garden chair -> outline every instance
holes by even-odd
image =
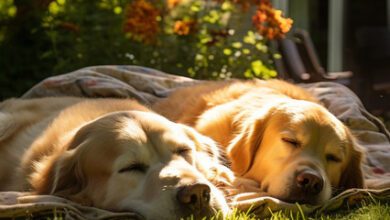
[[[275,59],[275,63],[276,69],[281,78],[290,79],[298,83],[303,82],[308,82],[331,81],[338,82],[347,86],[350,86],[353,73],[349,71],[343,72],[326,72],[322,66],[319,60],[313,43],[307,31],[303,30],[295,30],[291,38],[286,38],[278,40],[273,46],[281,55],[282,59]]]

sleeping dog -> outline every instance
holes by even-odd
[[[12,99],[0,103],[0,190],[29,191],[38,194],[50,194],[60,196],[81,204],[114,211],[132,211],[148,219],[176,219],[192,215],[196,218],[213,215],[219,210],[225,215],[229,210],[222,192],[217,189],[214,184],[228,184],[233,175],[227,168],[220,165],[218,149],[212,140],[198,133],[189,127],[171,122],[132,100],[65,98],[47,98],[23,100]]]
[[[262,81],[258,80],[243,81],[204,82],[197,85],[178,89],[165,99],[158,102],[153,106],[155,111],[176,122],[186,124],[193,127],[201,133],[214,139],[226,152],[232,168],[236,175],[253,180],[244,183],[245,188],[250,189],[255,188],[261,192],[259,196],[263,195],[272,196],[288,202],[297,202],[315,204],[319,204],[327,200],[337,191],[352,188],[360,188],[364,186],[361,164],[363,153],[348,128],[325,108],[310,93],[295,85],[279,80]]]

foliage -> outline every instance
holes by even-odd
[[[78,0],[1,0],[0,5],[0,83],[2,98],[15,95],[19,95],[38,81],[51,75],[68,72],[85,66],[115,64],[148,66],[170,73],[198,78],[218,79],[225,78],[250,78],[254,77],[265,78],[275,77],[276,73],[273,68],[272,54],[267,46],[267,40],[283,37],[289,30],[292,23],[291,19],[283,18],[280,11],[274,9],[268,0],[139,0],[98,0],[94,1]],[[18,80],[16,85],[11,83]]]

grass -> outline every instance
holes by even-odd
[[[309,215],[304,214],[302,210],[296,213],[283,211],[272,212],[268,220],[390,220],[390,203],[388,203],[390,200],[385,202],[385,203],[373,200],[369,201],[363,201],[358,207],[345,209],[344,210],[340,209],[334,212],[328,213],[317,213]],[[249,212],[250,211],[245,212],[234,210],[232,214],[226,217],[224,220],[256,220],[260,218]],[[215,217],[211,218],[211,220],[215,220],[220,219],[218,213]],[[191,217],[184,220],[195,220]],[[206,218],[203,219],[206,220]]]
[[[380,202],[373,200],[368,201],[363,201],[359,206],[359,207],[343,209],[338,209],[337,211],[330,213],[316,213],[311,215],[307,215],[302,212],[292,212],[280,211],[271,213],[269,220],[338,220],[390,220],[390,205],[389,200]],[[21,219],[38,219],[57,220],[61,220],[66,219],[65,216],[66,210],[57,210],[55,209],[48,212],[47,211],[38,213],[30,213],[30,215],[11,218],[16,220]],[[252,214],[249,211],[245,212],[234,210],[232,214],[226,217],[224,220],[254,220],[261,219]],[[211,220],[215,220],[219,219],[220,214],[215,217],[211,218]],[[186,220],[194,220],[193,216],[185,219]]]
[[[390,198],[385,200],[379,201],[372,198],[368,200],[363,200],[359,205],[352,208],[343,209],[339,209],[336,211],[325,213],[316,212],[309,215],[303,213],[302,209],[300,207],[298,212],[285,211],[281,211],[275,212],[270,211],[270,216],[266,219],[273,220],[318,220],[316,219],[325,220],[390,220]],[[261,219],[249,211],[245,212],[233,210],[232,214],[226,217],[224,220],[254,220]],[[210,219],[213,220],[221,219],[219,213],[214,217]],[[184,220],[194,220],[194,218],[188,218]],[[202,219],[206,220],[206,218]]]
[[[271,220],[318,220],[316,219],[323,220],[390,220],[390,206],[388,203],[370,202],[372,203],[363,202],[360,207],[352,209],[344,210],[338,210],[337,212],[327,213],[317,213],[313,215],[306,215],[302,212],[294,213],[290,212],[288,213],[281,211],[270,214],[272,215],[268,218]],[[226,220],[253,220],[258,219],[255,215],[248,213],[236,212],[232,215],[227,217]]]
[[[368,204],[370,205],[360,207],[354,211],[350,212],[337,213],[333,215],[323,216],[325,217],[321,219],[327,220],[329,219],[340,220],[360,219],[379,220],[386,220],[390,219],[390,208],[389,204]]]

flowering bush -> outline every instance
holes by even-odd
[[[166,4],[157,4],[147,0],[135,0],[126,7],[124,30],[130,39],[144,44],[143,52],[151,54],[144,59],[131,53],[132,62],[155,67],[174,73],[185,74],[192,77],[205,78],[255,77],[268,78],[276,76],[272,63],[271,54],[267,46],[267,40],[284,37],[291,27],[292,19],[282,18],[282,12],[273,8],[269,0],[251,1],[240,0],[226,1],[182,0],[168,0]],[[257,8],[252,18],[253,25],[250,24],[250,11],[255,5]]]
[[[271,59],[273,55],[267,47],[267,40],[284,37],[292,25],[291,19],[282,17],[282,12],[274,9],[268,0],[98,0],[94,1],[80,0],[43,0],[25,1],[1,0],[0,5],[0,68],[2,72],[0,76],[0,85],[5,91],[2,95],[7,96],[7,91],[16,91],[11,82],[16,78],[21,79],[19,92],[25,91],[39,80],[51,75],[68,72],[85,66],[109,64],[140,65],[159,69],[169,73],[200,78],[216,79],[233,77],[244,78],[260,77],[267,78],[276,76]]]

